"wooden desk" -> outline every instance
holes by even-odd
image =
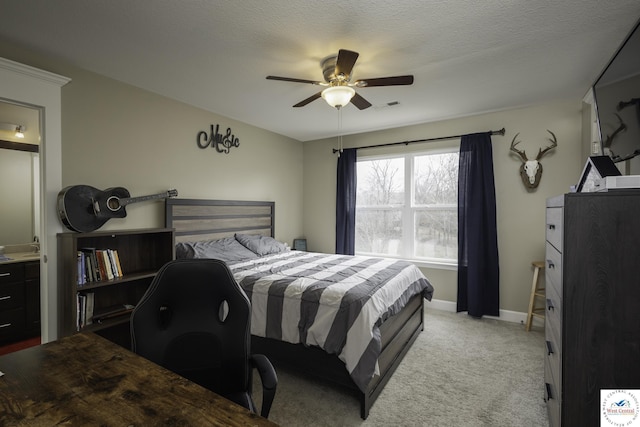
[[[275,426],[275,424],[220,396],[153,363],[93,333],[79,333],[47,344],[0,356],[0,369],[4,374],[0,379],[0,425],[23,426],[37,425],[148,426]]]

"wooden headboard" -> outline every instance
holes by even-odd
[[[274,237],[275,211],[275,202],[259,201],[238,201],[170,198],[165,200],[165,223],[166,227],[175,229],[175,243],[184,242],[214,240],[232,236],[236,233],[257,234]]]

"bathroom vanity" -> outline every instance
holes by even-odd
[[[3,256],[0,262],[0,346],[25,339],[40,336],[40,255],[35,245],[13,245],[5,247]]]

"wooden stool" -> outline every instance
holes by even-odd
[[[544,261],[536,261],[531,263],[534,268],[532,286],[527,319],[526,324],[526,331],[530,331],[531,326],[533,317],[534,316],[544,319],[545,306],[539,307],[536,306],[536,297],[545,298],[545,289],[543,286],[542,288],[538,287],[539,274],[541,269],[544,269]]]

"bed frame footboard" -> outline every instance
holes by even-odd
[[[306,347],[300,344],[293,344],[262,337],[252,336],[252,353],[265,354],[276,366],[281,365],[292,369],[306,376],[315,377],[348,389],[357,397],[360,403],[362,419],[366,419],[372,406],[424,327],[424,301],[421,295],[416,295],[409,302],[404,309],[386,321],[380,328],[381,334],[382,352],[379,358],[380,376],[374,377],[364,393],[354,384],[342,361],[335,355],[328,354],[318,347]]]

